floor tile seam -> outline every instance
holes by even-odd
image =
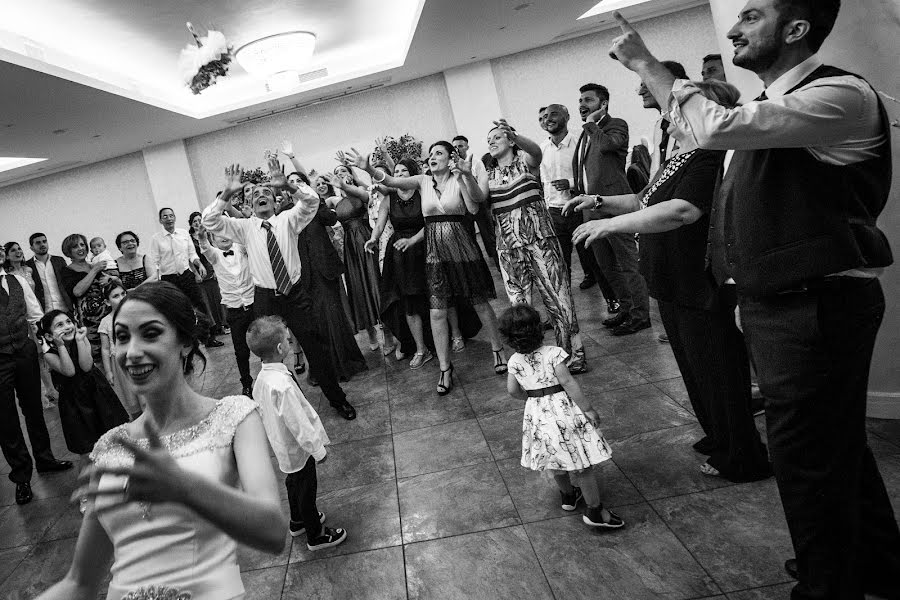
[[[647,500],[648,503],[659,502],[672,499],[714,492],[740,486],[750,482],[733,482],[722,479],[722,481],[727,481],[727,483],[715,487],[702,490],[695,490],[678,494],[653,498]]]
[[[401,547],[405,544],[401,543],[392,544],[370,548],[366,548],[355,550],[348,552],[330,555],[324,555],[307,550],[305,552],[311,553],[312,557],[306,560],[298,560],[296,561],[289,559],[287,563],[279,565],[272,565],[269,567],[263,567],[246,571],[247,572],[261,570],[267,568],[279,567],[284,566],[290,567],[294,565],[307,564],[319,562],[335,558],[358,555],[363,553]],[[351,533],[348,530],[348,537]]]
[[[877,432],[869,431],[867,429],[867,435],[871,435],[888,444],[896,448],[896,452],[888,455],[893,456],[900,453],[900,442],[896,442]]]
[[[32,545],[28,544],[12,547],[13,548],[1,549],[4,550],[19,548],[25,546],[32,546],[28,552],[18,561],[15,567],[10,570],[8,575],[2,579],[0,579],[0,586],[4,585],[9,579],[21,566],[24,562],[27,559],[34,553],[38,544],[36,543]]]
[[[438,474],[464,468],[469,468],[486,464],[494,463],[496,465],[497,461],[491,453],[491,457],[485,457],[485,459],[478,462],[467,464],[458,465],[448,469],[440,469],[433,471],[429,471],[401,477],[397,473],[396,478],[398,484],[398,499],[399,497],[399,484],[401,481],[407,481],[421,476]],[[489,445],[488,446],[488,451],[491,452]],[[499,465],[497,468],[499,473]]]
[[[691,427],[698,425],[698,422],[695,421],[679,425],[674,425],[651,430],[636,432],[624,438],[612,440],[607,440],[611,445],[627,443],[637,437],[648,434],[662,432],[680,428]]]
[[[796,582],[796,580],[792,578],[789,578],[784,581],[777,583],[769,584],[736,590],[725,592],[726,596],[730,598],[729,594],[736,594],[745,592],[749,591],[762,590],[776,587]]]
[[[400,479],[398,474],[397,455],[392,415],[392,409],[390,401],[390,382],[387,383],[388,397],[388,420],[391,433],[391,441],[392,455],[394,463],[394,475],[393,479],[397,501],[396,507],[398,518],[398,525],[400,534],[401,548],[403,544],[403,521],[399,483]],[[409,589],[406,565],[406,560],[405,551],[402,551],[403,559],[404,589],[409,600]],[[387,375],[385,366],[385,375]]]
[[[469,535],[475,535],[485,533],[491,531],[495,531],[514,528],[515,527],[521,527],[524,529],[526,523],[520,522],[507,525],[497,526],[484,529],[451,534],[432,538],[408,542],[404,541],[402,545],[404,549],[409,546],[434,542],[441,540],[446,540]]]
[[[477,415],[472,417],[463,418],[421,427],[417,427],[410,429],[405,429],[396,433],[392,433],[392,435],[400,435],[411,432],[417,431],[421,431],[432,427],[436,427],[458,423],[465,421],[472,420],[477,420]],[[392,425],[392,431],[393,429],[393,423]]]
[[[562,600],[557,598],[552,585],[548,577],[538,554],[534,546],[533,540],[531,538],[524,522],[523,521],[522,528],[531,549],[546,583],[551,596],[555,600]]]
[[[725,593],[722,586],[697,557],[695,554],[669,524],[669,522],[664,518],[653,504],[648,501],[650,508],[677,541],[684,549],[701,570],[707,575],[721,595]]]

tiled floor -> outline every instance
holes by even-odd
[[[301,598],[386,600],[401,599],[565,599],[724,598],[748,600],[787,598],[791,587],[780,566],[792,552],[773,481],[736,485],[699,474],[700,457],[689,446],[700,435],[670,350],[655,339],[661,325],[627,338],[612,338],[601,325],[604,305],[596,288],[575,292],[592,371],[578,379],[603,418],[605,434],[614,447],[614,459],[601,467],[604,500],[629,523],[623,531],[602,534],[586,529],[578,516],[561,511],[553,482],[518,465],[522,404],[506,395],[504,378],[493,375],[487,342],[472,341],[464,353],[454,356],[458,383],[451,395],[439,399],[433,391],[439,374],[436,361],[414,373],[403,364],[368,352],[370,370],[344,386],[360,417],[354,422],[343,421],[323,402],[317,389],[303,387],[320,412],[333,443],[328,461],[319,468],[319,507],[328,514],[328,524],[348,528],[349,540],[340,547],[314,554],[290,540],[281,555],[273,556],[242,548],[239,556],[249,599]],[[66,573],[80,522],[78,512],[66,502],[73,488],[74,472],[34,478],[35,501],[23,508],[14,504],[14,486],[0,480],[0,599],[29,599]],[[900,422],[869,422],[870,440],[896,506],[900,511]],[[197,383],[212,396],[239,392],[230,344],[211,352],[209,367]],[[46,412],[58,457],[67,457],[55,412]]]

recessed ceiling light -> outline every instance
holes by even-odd
[[[101,136],[101,134],[96,134],[92,135],[92,138],[97,139],[95,138],[100,138]]]
[[[47,158],[35,158],[13,157],[0,157],[0,172],[18,168],[47,160]]]
[[[63,128],[61,129],[57,129],[52,131],[52,133],[56,135],[60,135],[65,133],[68,132],[68,129]]]
[[[498,30],[502,30],[501,31],[506,29],[506,26],[502,26],[498,28]]]
[[[602,0],[593,7],[578,18],[578,20],[588,18],[599,14],[606,13],[647,2],[648,0]]]
[[[523,3],[514,7],[513,10],[518,11],[522,10],[531,6],[531,3]]]

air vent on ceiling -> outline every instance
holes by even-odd
[[[274,109],[267,109],[258,113],[247,116],[227,120],[224,122],[234,125],[253,121],[320,104],[337,99],[345,98],[383,87],[392,81],[389,77],[366,85],[358,89],[353,89],[348,91],[338,92],[315,99]]]
[[[328,72],[327,68],[324,68],[301,74],[298,77],[300,85],[313,80],[322,78],[327,76]]]
[[[64,171],[83,164],[83,161],[70,161],[48,166],[37,167],[40,163],[36,163],[34,168],[27,170],[30,172],[11,178],[4,178],[4,174],[0,172],[0,187],[6,186],[27,181],[27,180],[54,174]]]

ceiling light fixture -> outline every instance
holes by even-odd
[[[315,49],[316,35],[307,31],[291,31],[272,35],[247,43],[236,51],[236,60],[247,72],[254,76],[267,81],[267,85],[271,91],[282,91],[300,84],[299,73],[311,59]]]

